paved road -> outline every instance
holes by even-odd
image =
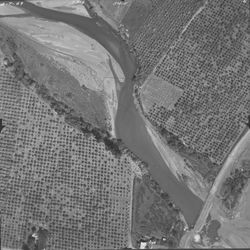
[[[227,159],[221,170],[216,178],[214,183],[207,198],[202,210],[199,216],[193,229],[185,235],[183,237],[180,244],[180,247],[184,248],[188,248],[190,244],[190,242],[194,237],[195,234],[201,231],[202,227],[205,225],[207,217],[213,205],[213,204],[217,190],[219,190],[220,187],[227,175],[231,170],[234,164],[233,164],[245,147],[250,141],[250,130],[248,130],[235,147],[230,154]]]

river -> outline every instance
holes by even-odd
[[[25,2],[23,8],[36,16],[54,21],[60,21],[68,24],[76,28],[80,31],[99,42],[102,46],[106,48],[109,52],[116,60],[120,64],[125,76],[125,82],[122,87],[119,97],[118,110],[115,123],[116,123],[116,131],[118,138],[121,138],[128,148],[131,150],[144,161],[149,164],[149,170],[154,179],[158,182],[162,189],[169,194],[174,203],[180,208],[188,224],[190,225],[194,224],[199,214],[203,204],[201,200],[190,191],[184,183],[178,181],[169,169],[162,158],[151,139],[147,131],[143,120],[136,108],[133,98],[133,84],[132,79],[137,67],[135,58],[130,54],[127,46],[112,28],[103,20],[98,17],[94,19],[90,19],[86,17],[73,14],[59,12],[42,8],[29,3]]]

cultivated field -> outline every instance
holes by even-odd
[[[183,90],[171,84],[170,84],[162,79],[153,75],[150,75],[144,83],[141,92],[141,99],[143,107],[143,110],[147,113],[149,112],[152,107],[153,106],[157,104],[158,105],[170,110],[174,109],[175,104],[181,96],[183,92]]]
[[[146,115],[153,124],[180,139],[187,149],[185,153],[192,163],[199,159],[199,155],[195,156],[195,152],[200,153],[202,158],[210,159],[214,164],[205,164],[212,167],[214,176],[218,172],[222,163],[246,128],[246,124],[250,113],[249,105],[250,99],[250,63],[249,59],[250,45],[250,38],[248,30],[249,21],[249,6],[241,1],[215,1],[208,1],[208,3],[192,21],[175,44],[161,59],[155,58],[159,62],[154,70],[153,75],[167,82],[166,86],[172,86],[182,90],[182,94],[174,104],[174,108],[164,105],[165,101],[164,92],[168,92],[167,88],[162,87],[162,81],[152,81],[141,91],[142,105],[146,106]],[[211,175],[209,168],[197,166],[197,170],[205,177]],[[155,89],[153,97],[148,93],[147,89]],[[191,152],[193,156],[188,156],[187,150]],[[152,36],[155,43],[159,40]]]
[[[169,48],[179,36],[183,29],[197,11],[203,4],[202,0],[153,0],[151,1],[146,1],[143,5],[139,0],[132,4],[123,22],[128,25],[129,32],[132,28],[132,36],[129,44],[136,50],[140,66],[140,76],[143,80],[151,72],[158,62],[163,53],[169,49]],[[140,18],[140,11],[135,13],[135,9],[138,10],[138,5],[150,13],[145,18],[144,15]],[[139,18],[138,23],[134,23],[130,21],[133,18],[132,13]],[[135,27],[139,27],[135,33]],[[144,24],[140,25],[141,21]]]
[[[132,184],[134,175],[130,158],[125,156],[118,159],[106,150],[103,143],[98,143],[92,136],[88,137],[69,126],[52,110],[44,103],[39,100],[37,96],[12,78],[4,67],[0,67],[0,111],[5,127],[0,136],[0,206],[2,219],[1,224],[1,246],[8,248],[20,248],[32,230],[33,226],[45,228],[49,233],[48,245],[47,249],[59,250],[82,249],[116,249],[128,246],[130,227],[132,192]]]
[[[134,36],[140,27],[144,22],[151,11],[153,7],[153,4],[151,0],[133,0],[133,1],[123,20],[122,21],[122,25],[123,23],[127,29],[128,27],[130,39],[131,38],[132,40]]]

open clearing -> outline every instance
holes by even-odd
[[[151,110],[153,105],[163,106],[164,107],[169,110],[170,110],[174,109],[175,104],[181,96],[183,92],[183,90],[177,87],[158,77],[151,74],[144,83],[141,92],[141,98],[143,107],[146,113],[147,113]]]
[[[81,0],[29,0],[27,1],[45,8],[52,9],[63,12],[86,16],[86,17],[90,17],[88,13]]]
[[[25,14],[25,10],[24,12],[23,10],[13,6],[9,5],[3,5],[5,6],[0,6],[0,16],[3,15],[3,16],[8,15],[14,15]]]

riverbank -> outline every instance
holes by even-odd
[[[34,50],[40,57],[44,57],[56,66],[53,74],[58,74],[55,72],[59,67],[59,70],[67,72],[78,81],[78,85],[74,82],[69,80],[65,83],[61,82],[56,94],[62,98],[67,103],[77,102],[78,108],[74,107],[80,114],[84,109],[84,104],[91,99],[93,103],[88,104],[89,113],[91,113],[90,107],[94,104],[96,108],[94,112],[99,110],[98,101],[102,102],[106,105],[100,105],[100,110],[106,106],[107,126],[110,133],[115,139],[115,120],[118,104],[116,77],[120,82],[124,82],[124,75],[119,65],[109,52],[93,39],[92,39],[76,29],[68,25],[61,22],[50,22],[40,19],[30,16],[25,12],[11,5],[7,5],[0,9],[2,15],[6,12],[8,17],[2,16],[0,21],[13,30],[16,30],[16,37],[19,37],[19,40],[24,40],[30,48],[24,52],[30,54],[29,59],[34,58],[30,50]],[[30,75],[36,75],[41,82],[45,81],[42,77],[49,74],[41,74],[45,67],[36,66],[35,69],[28,64],[37,64],[35,59],[31,60],[27,59],[25,63],[26,69],[29,68]],[[26,13],[26,16],[15,17],[15,13]],[[18,53],[25,57],[23,50],[19,49]],[[54,87],[55,89],[58,81],[54,80]],[[85,114],[85,121],[89,115]],[[47,87],[51,90],[51,85]],[[104,115],[106,111],[100,113]],[[101,116],[96,118],[97,121]],[[96,96],[95,100],[92,96]]]
[[[93,13],[92,16],[95,15],[99,16],[101,18],[107,22],[114,30],[119,31],[119,30],[122,25],[122,21],[134,0],[121,1],[113,0],[86,0],[82,1],[87,9],[92,13]]]
[[[64,22],[76,28],[85,34],[96,40],[111,53],[114,58],[120,65],[125,76],[125,82],[119,96],[118,110],[115,123],[117,136],[122,140],[114,139],[105,131],[100,130],[85,122],[83,118],[75,116],[75,114],[67,115],[66,122],[74,125],[84,132],[93,133],[98,140],[104,141],[108,149],[118,156],[124,153],[129,153],[135,159],[141,162],[141,171],[150,172],[150,178],[155,179],[163,193],[168,193],[171,199],[182,211],[188,224],[192,225],[196,219],[202,206],[202,201],[189,190],[183,182],[179,182],[168,168],[162,158],[152,141],[147,131],[143,120],[136,109],[133,96],[133,83],[132,79],[137,69],[136,59],[129,53],[129,48],[114,30],[104,21],[98,17],[90,19],[85,17],[66,13],[62,13],[37,7],[27,3],[23,7],[33,14],[41,17],[60,22]]]
[[[29,2],[33,4],[35,4],[44,8],[53,9],[61,12],[77,14],[78,15],[82,15],[90,18],[90,16],[83,4],[84,1],[82,0],[26,0]]]
[[[136,95],[137,91],[134,91],[133,94],[135,104],[138,112],[146,124],[146,128],[154,144],[160,153],[162,157],[165,162],[166,166],[168,166],[172,173],[179,182],[184,182],[191,191],[203,201],[206,199],[208,192],[210,187],[203,180],[202,176],[198,173],[196,173],[190,169],[187,165],[186,161],[179,155],[167,145],[167,143],[155,129],[151,123],[147,119],[144,115],[143,109],[140,103],[140,98]]]
[[[237,144],[231,152],[224,163],[222,168],[217,177],[210,191],[209,195],[197,220],[193,230],[189,232],[186,236],[184,235],[183,239],[180,246],[185,248],[191,244],[193,240],[194,235],[201,232],[203,227],[206,225],[206,221],[209,214],[211,215],[213,219],[218,219],[222,225],[221,231],[226,240],[228,236],[228,229],[232,226],[231,230],[235,230],[236,235],[240,230],[236,232],[237,225],[233,224],[237,221],[241,220],[241,218],[235,218],[235,221],[227,219],[224,212],[221,210],[220,191],[223,183],[228,176],[230,176],[231,170],[237,167],[238,163],[246,149],[249,150],[250,133],[249,129],[240,139]],[[243,211],[243,218],[245,215],[245,211]],[[244,218],[244,224],[247,218]],[[228,220],[231,222],[227,224]]]
[[[171,149],[170,150],[169,146],[162,142],[162,140],[153,127],[147,120],[146,122],[146,126],[147,130],[153,141],[156,147],[159,151],[166,164],[170,169],[171,171],[175,176],[177,180],[181,182],[185,182],[189,189],[197,196],[202,200],[205,201],[209,188],[209,187],[203,184],[206,182],[202,182],[202,177],[197,174],[196,174],[189,169],[186,164],[184,160],[176,153]]]

